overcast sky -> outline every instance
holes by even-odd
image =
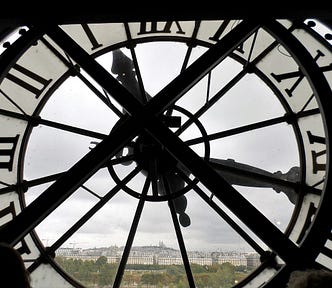
[[[298,166],[298,153],[294,133],[288,125],[281,124],[211,142],[211,158],[230,159],[273,172],[280,171],[285,174],[292,166]],[[209,134],[284,115],[284,110],[279,102],[268,88],[252,74],[244,78],[212,108],[201,117],[200,121]],[[24,173],[27,180],[65,171],[94,147],[93,141],[100,140],[44,126],[38,126],[32,133],[27,149]],[[103,133],[108,134],[118,119],[110,109],[80,82],[78,78],[70,78],[48,102],[41,114],[43,118]],[[84,248],[116,245],[120,246],[124,245],[139,201],[122,190],[70,239],[63,246]],[[188,204],[186,211],[191,220],[191,226],[182,229],[187,249],[206,250],[223,250],[240,249],[248,251],[252,249],[193,191],[186,193]],[[179,73],[187,47],[182,44],[172,46],[166,43],[137,45],[136,52],[144,85],[147,92],[153,96]],[[157,245],[162,240],[166,246],[178,248],[178,245],[167,202],[146,202],[143,211],[133,245]],[[50,245],[100,199],[82,188],[76,192],[41,224],[36,229],[45,245]],[[289,221],[294,206],[283,193],[277,193],[271,188],[235,187],[253,203],[276,225],[281,229],[285,229]],[[242,68],[234,61],[227,59],[213,71],[211,78],[210,98]],[[207,76],[182,98],[177,104],[193,113],[206,102]],[[115,185],[107,169],[101,169],[84,185],[102,197]],[[37,197],[49,184],[32,188],[26,193],[28,204]],[[185,140],[201,136],[199,130],[194,126],[180,137]],[[132,190],[142,186],[145,176],[141,174],[130,183]],[[128,174],[136,164],[130,166],[118,165],[116,168],[119,174]],[[98,59],[109,69],[112,63],[112,55]],[[204,52],[204,48],[195,48],[193,54],[193,59]],[[203,144],[191,147],[196,151],[203,151]],[[183,122],[187,118],[180,115]]]

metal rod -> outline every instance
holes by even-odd
[[[0,114],[6,116],[7,116],[29,122],[31,122],[33,126],[42,125],[54,128],[73,133],[79,134],[81,135],[99,139],[104,139],[107,135],[105,134],[77,127],[49,120],[43,119],[39,117],[30,116],[25,114],[24,115],[19,113],[3,109],[0,109]]]
[[[66,241],[80,228],[97,212],[107,203],[113,198],[115,194],[119,192],[121,188],[140,172],[140,168],[136,168],[127,175],[122,181],[109,191],[106,195],[102,197],[100,201],[98,202],[87,212],[69,229],[55,242],[51,245],[53,246],[47,248],[47,253],[52,254]],[[36,269],[43,261],[42,257],[39,257],[29,268],[30,273]]]
[[[175,206],[173,200],[169,200],[168,203],[173,223],[178,242],[181,254],[183,260],[183,264],[185,269],[188,281],[189,287],[194,288],[195,284],[193,276],[191,269],[190,264],[185,245],[178,218],[177,218]],[[170,195],[171,193],[170,189],[169,184],[166,177],[163,177],[163,181],[166,194],[166,195]]]
[[[42,177],[30,180],[25,180],[21,183],[13,184],[15,185],[10,185],[7,187],[1,188],[0,190],[0,194],[5,194],[9,192],[16,191],[20,186],[22,187],[23,185],[24,189],[26,189],[35,186],[41,185],[50,182],[55,181],[67,172],[61,172],[59,173],[58,173]]]
[[[117,109],[109,100],[109,99],[104,96],[87,78],[80,73],[79,68],[80,67],[75,67],[74,63],[71,62],[73,61],[68,60],[48,41],[44,38],[40,39],[46,47],[47,46],[57,58],[61,60],[66,66],[74,72],[74,75],[78,77],[91,91],[119,117],[123,116],[123,115],[120,110]]]
[[[258,122],[251,124],[245,125],[227,130],[210,134],[204,137],[199,137],[188,140],[185,142],[188,146],[198,144],[203,142],[207,140],[212,141],[210,140],[215,140],[243,133],[257,129],[264,128],[274,125],[289,121],[291,117],[286,114],[286,115],[266,120]],[[293,115],[293,121],[303,117],[314,115],[319,113],[319,109],[313,109],[301,112]]]
[[[141,215],[145,202],[145,197],[147,194],[150,183],[150,182],[149,178],[146,178],[143,189],[142,190],[142,196],[139,201],[134,217],[125,246],[121,259],[115,278],[113,285],[114,288],[119,288],[121,284],[122,279],[130,252],[135,236],[140,219]]]
[[[246,69],[243,69],[231,80],[217,93],[202,106],[198,111],[194,113],[192,117],[187,120],[176,132],[176,135],[179,135],[185,131],[190,125],[194,123],[195,119],[197,119],[201,116],[211,107],[235,85],[245,76],[247,72]]]

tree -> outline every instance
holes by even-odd
[[[98,283],[101,287],[104,286],[108,285],[112,285],[116,271],[113,266],[106,263],[107,264],[102,265],[100,269],[100,275],[99,273]]]
[[[96,261],[95,263],[97,267],[99,267],[103,266],[107,264],[107,257],[103,256],[100,256]]]
[[[213,286],[216,287],[230,288],[234,285],[235,277],[235,267],[230,263],[224,263],[222,264],[221,264],[218,270],[215,274],[214,281],[213,281],[215,285],[219,285],[217,286]]]

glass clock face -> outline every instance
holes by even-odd
[[[198,287],[204,273],[196,267],[204,267],[208,272],[228,261],[235,270],[244,265],[247,272],[233,276],[229,287],[269,287],[277,284],[284,285],[291,270],[312,267],[332,268],[331,223],[328,214],[331,200],[328,162],[331,120],[327,109],[331,103],[332,59],[330,42],[315,31],[314,22],[273,21],[263,24],[234,20],[215,21],[186,21],[78,24],[60,25],[43,30],[39,27],[22,27],[5,41],[0,60],[1,73],[0,98],[0,238],[19,250],[31,275],[32,287],[89,287],[99,281],[101,270],[95,271],[94,278],[84,279],[68,267],[68,261],[91,261],[96,264],[104,257],[112,270],[103,284],[118,287],[130,284],[129,274],[140,282],[147,265],[170,277],[169,267],[176,265],[182,269],[181,282],[185,287]],[[224,275],[220,269],[213,276]],[[140,263],[140,269],[132,267]]]

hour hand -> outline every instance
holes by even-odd
[[[113,56],[113,60],[111,70],[112,73],[117,75],[116,79],[121,82],[123,86],[133,94],[141,103],[145,103],[147,99],[151,98],[149,95],[143,96],[141,92],[140,93],[140,88],[138,83],[135,69],[134,62],[119,49],[112,52]]]

